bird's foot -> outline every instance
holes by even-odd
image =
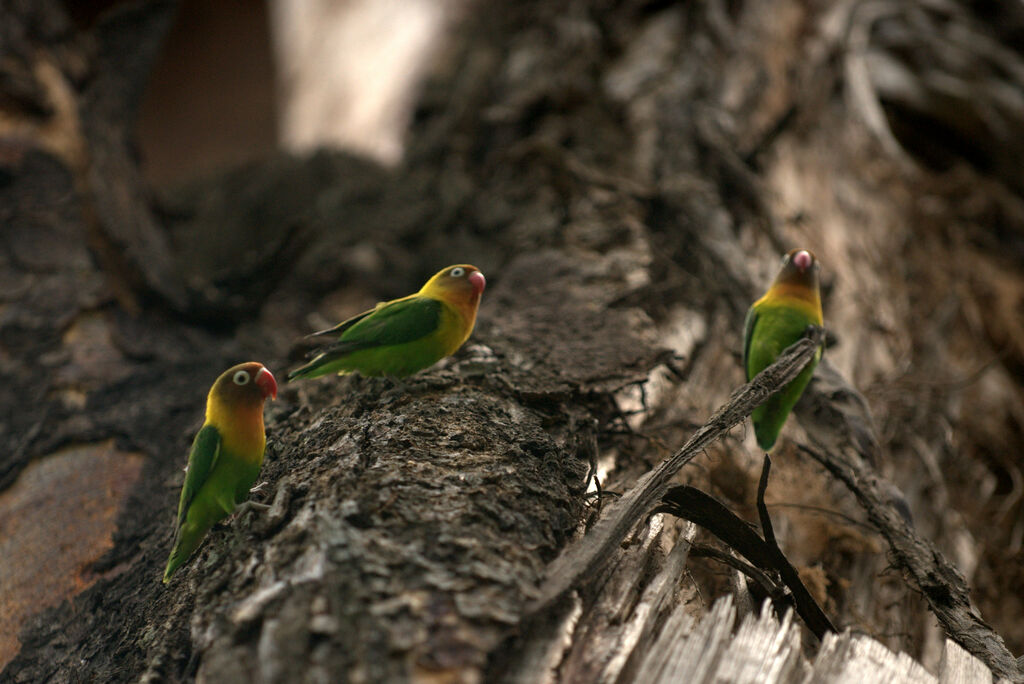
[[[459,378],[450,373],[444,373],[437,375],[427,375],[420,379],[424,387],[430,390],[440,390],[452,387],[460,383]]]
[[[258,514],[268,511],[271,507],[270,505],[247,500],[238,505],[235,510],[234,515],[237,517],[242,517],[245,513],[252,512]]]
[[[391,390],[406,393],[408,392],[409,386],[400,378],[396,376],[386,374],[382,376],[392,384]]]
[[[822,326],[812,324],[805,327],[801,338],[816,340],[819,346],[823,349],[834,345],[836,341],[830,330]]]
[[[249,500],[240,504],[237,510],[245,511],[252,510],[259,514],[252,520],[252,528],[265,535],[280,526],[288,516],[289,506],[294,489],[294,484],[286,478],[280,481],[274,489],[272,504],[257,503]]]

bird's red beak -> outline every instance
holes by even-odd
[[[796,253],[793,257],[792,262],[801,272],[805,272],[812,265],[812,258],[809,252],[802,250]]]
[[[486,280],[483,274],[478,271],[473,271],[468,277],[469,281],[473,286],[475,294],[479,295],[482,294],[486,286]]]
[[[263,392],[264,398],[269,397],[276,399],[278,389],[276,380],[270,371],[263,366],[258,372],[255,379],[255,383]]]

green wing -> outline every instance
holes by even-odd
[[[758,318],[758,314],[755,308],[751,306],[746,316],[744,328],[744,342],[742,364],[748,382],[753,378],[749,366],[750,349],[756,324]]]
[[[438,300],[427,297],[412,297],[391,302],[361,316],[345,329],[340,339],[335,343],[320,350],[325,356],[333,358],[356,351],[382,346],[392,346],[415,341],[436,331],[440,324],[443,304]]]
[[[193,442],[189,456],[185,480],[179,502],[178,517],[178,525],[183,524],[189,508],[198,491],[207,480],[220,454],[221,448],[221,436],[217,428],[212,425],[206,424],[197,434]]]
[[[375,312],[377,308],[374,308],[361,313],[346,320],[330,328],[312,333],[306,336],[308,338],[337,334],[341,334],[357,323]],[[378,307],[382,305],[378,303]]]

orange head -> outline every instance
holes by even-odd
[[[813,254],[809,250],[798,248],[788,252],[782,259],[782,267],[773,284],[798,287],[804,287],[816,293],[819,289],[818,276],[820,265]]]
[[[233,367],[221,374],[210,390],[208,403],[226,407],[261,407],[266,397],[276,398],[277,390],[276,380],[269,370],[259,362],[247,362]]]
[[[433,276],[421,289],[419,294],[443,300],[463,308],[467,308],[475,311],[486,285],[486,281],[483,274],[474,266],[466,264],[460,264],[446,267]]]
[[[754,304],[783,303],[800,308],[818,325],[822,324],[822,311],[819,286],[819,263],[811,252],[805,249],[793,249],[783,257],[781,270],[764,296]]]

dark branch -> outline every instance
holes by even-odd
[[[768,478],[771,467],[771,461],[770,456],[766,453],[764,457],[762,472],[759,481],[756,499],[756,504],[762,528],[762,533],[767,544],[773,551],[777,551],[781,555],[774,533],[772,522],[764,500],[764,496],[767,488]]]
[[[774,363],[733,393],[728,402],[717,410],[711,418],[697,430],[682,448],[637,482],[633,488],[611,506],[589,534],[563,552],[549,568],[546,581],[540,588],[540,595],[527,610],[527,614],[535,614],[545,610],[567,594],[597,576],[636,523],[643,519],[664,494],[670,479],[702,450],[748,416],[755,408],[794,379],[813,357],[824,336],[822,328],[812,328],[806,337],[788,348]]]
[[[814,446],[799,446],[849,488],[865,511],[871,523],[889,543],[892,562],[901,569],[913,587],[922,594],[948,636],[987,665],[995,675],[1017,682],[1024,681],[1024,674],[998,634],[982,620],[976,607],[972,605],[966,580],[953,564],[946,560],[934,544],[917,533],[887,483],[878,476],[871,465],[877,440],[864,438],[870,429],[870,420],[864,412],[865,400],[828,364],[823,362],[804,399],[797,407],[797,415]]]
[[[771,599],[773,603],[781,613],[783,608],[789,608],[793,607],[792,601],[786,594],[783,588],[764,572],[755,566],[745,562],[734,556],[707,545],[693,544],[689,554],[691,558],[708,558],[729,566],[740,572],[758,584]]]
[[[757,495],[757,507],[767,550],[772,559],[771,567],[776,570],[793,595],[798,612],[808,626],[820,640],[825,633],[837,631],[820,607],[810,594],[801,580],[797,571],[782,552],[776,541],[769,513],[764,498],[771,466],[771,458],[765,454]]]
[[[807,590],[798,573],[776,544],[764,500],[764,495],[771,461],[766,457],[757,498],[765,539],[761,539],[746,522],[741,519],[720,502],[698,489],[684,485],[673,487],[666,493],[655,512],[667,512],[695,523],[706,529],[724,543],[743,556],[761,571],[775,571],[790,592],[793,601],[780,601],[769,587],[768,592],[779,612],[792,605],[810,630],[820,639],[828,632],[837,631],[823,611]],[[746,574],[751,574],[740,568]]]

